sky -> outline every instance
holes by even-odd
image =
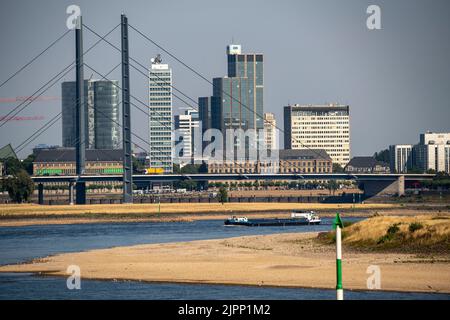
[[[393,144],[418,142],[419,134],[428,130],[436,132],[450,132],[450,0],[397,0],[393,1],[369,0],[274,0],[270,1],[238,0],[166,0],[162,1],[136,0],[123,1],[113,0],[79,1],[46,0],[34,1],[17,0],[11,1],[0,0],[0,84],[66,31],[67,7],[73,4],[80,6],[84,24],[100,34],[105,34],[119,24],[121,13],[125,13],[132,25],[209,79],[226,75],[226,46],[231,43],[241,44],[244,52],[264,53],[264,112],[274,112],[279,127],[283,129],[282,109],[287,104],[319,104],[336,102],[350,105],[351,121],[351,156],[370,155]],[[75,59],[74,32],[70,32],[46,53],[0,88],[0,99],[31,95]],[[146,66],[150,65],[150,59],[160,52],[164,61],[173,68],[173,85],[195,101],[200,96],[212,95],[212,86],[130,29],[130,56]],[[10,143],[15,149],[61,110],[61,100],[34,101],[17,116],[38,116],[38,120],[0,122],[0,146]],[[102,74],[106,74],[120,62],[120,53],[105,43],[100,43],[84,56],[84,62]],[[60,120],[20,152],[19,157],[26,157],[37,144],[61,145],[62,128]],[[131,67],[131,94],[143,102],[148,102],[148,79]],[[148,135],[148,121],[141,111],[132,107],[132,131],[145,139]],[[366,25],[368,5],[378,5],[381,9],[381,30],[369,30]],[[42,96],[61,96],[61,82],[75,80],[75,71],[69,73]],[[4,116],[21,102],[0,102],[0,117]],[[89,48],[98,38],[84,28],[84,49]],[[120,27],[106,38],[120,48]],[[174,98],[175,113],[186,107],[185,103]],[[109,79],[121,79],[120,68],[108,75]],[[102,78],[85,67],[85,77]]]

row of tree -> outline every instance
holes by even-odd
[[[9,196],[14,202],[21,203],[28,201],[33,193],[34,189],[34,184],[30,176],[32,173],[32,164],[35,156],[31,155],[22,161],[15,158],[8,158],[3,161],[6,178],[1,180],[0,187],[1,192],[7,191]]]

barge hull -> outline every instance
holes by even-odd
[[[246,222],[225,221],[225,225],[232,226],[246,226],[250,227],[267,226],[286,226],[307,225],[317,225],[321,223],[319,222],[311,222],[304,220],[299,221],[298,219],[282,219],[272,220],[266,219],[268,220],[250,220]]]

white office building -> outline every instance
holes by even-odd
[[[173,141],[172,136],[173,132],[172,97],[172,71],[167,64],[163,64],[159,54],[157,57],[151,60],[151,66],[149,72],[149,141],[150,145],[149,156],[149,164],[150,168],[163,168],[165,173],[173,173]]]
[[[175,116],[175,130],[176,128],[175,137],[175,152],[174,159],[176,163],[180,164],[181,167],[192,162],[194,159],[194,155],[197,155],[195,148],[194,139],[195,135],[199,136],[195,138],[201,139],[201,132],[199,126],[199,120],[198,111],[193,109],[187,109],[184,114],[178,115]],[[201,142],[198,146],[201,147]]]
[[[414,146],[415,161],[418,168],[423,171],[433,170],[436,172],[443,172],[450,173],[450,133],[436,133],[428,132],[420,135],[420,143]]]
[[[350,134],[349,111],[349,106],[335,104],[323,105],[295,105],[284,106],[284,141],[285,149],[322,149],[326,151],[331,158],[333,162],[345,167],[350,160]]]
[[[413,166],[413,146],[408,144],[401,144],[397,145],[392,145],[389,147],[390,161],[390,169],[392,173],[407,173]]]
[[[265,148],[268,150],[277,150],[278,148],[278,141],[277,136],[276,121],[275,117],[273,113],[264,113],[264,136]]]

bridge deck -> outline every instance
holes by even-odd
[[[133,181],[138,182],[172,182],[188,180],[195,181],[210,181],[233,180],[347,180],[370,181],[394,181],[403,175],[406,181],[430,180],[435,176],[432,174],[345,174],[338,173],[334,174],[188,174],[184,175],[180,174],[146,175],[133,175]],[[119,182],[123,180],[123,175],[86,175],[84,176],[33,176],[32,178],[35,183],[62,182],[73,182],[77,181],[84,182]]]

